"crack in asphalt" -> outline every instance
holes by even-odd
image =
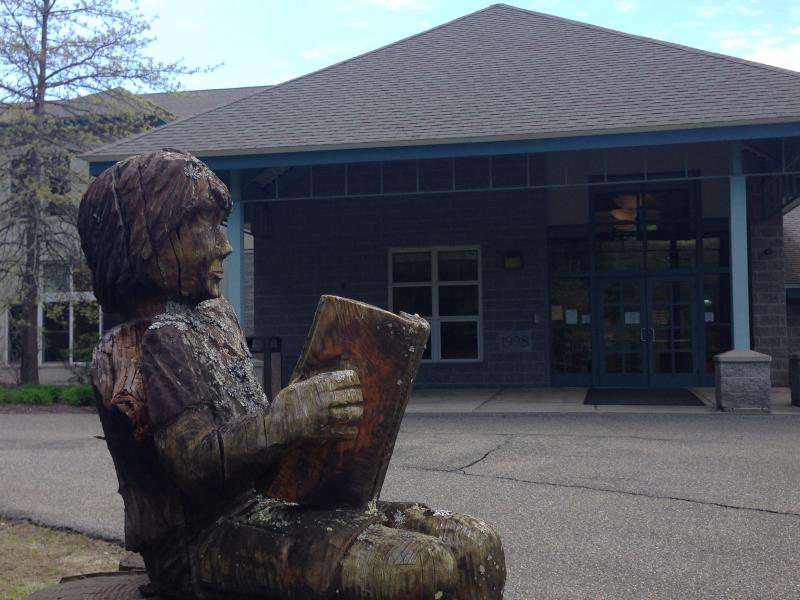
[[[476,465],[481,462],[487,458],[493,453],[506,447],[513,438],[509,437],[500,444],[486,452],[483,456],[473,461],[466,465],[451,470],[448,472],[461,472],[465,474],[465,470],[471,467]]]
[[[583,484],[572,484],[541,480],[531,480],[505,476],[468,473],[464,470],[472,465],[458,469],[440,469],[425,467],[401,466],[399,464],[397,468],[430,472],[458,474],[468,477],[508,481],[519,483],[552,487],[618,494],[626,496],[646,498],[650,499],[676,501],[713,507],[755,512],[775,515],[800,517],[800,512],[784,511],[714,502],[676,496],[665,496],[624,490],[612,488],[596,487]],[[483,460],[489,455],[501,447],[498,447],[490,451],[483,457],[472,464],[476,464]]]

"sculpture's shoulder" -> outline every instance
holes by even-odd
[[[92,382],[97,393],[99,408],[109,411],[120,411],[130,419],[137,437],[144,437],[148,430],[148,419],[146,397],[142,384],[140,367],[142,342],[151,323],[148,318],[124,323],[115,327],[104,334],[94,350],[91,368]]]
[[[264,402],[263,391],[255,380],[246,343],[231,305],[225,299],[212,299],[193,305],[169,303],[165,312],[155,317],[146,331],[142,346],[142,370],[145,389],[150,400],[151,416],[154,424],[168,421],[189,405],[206,404],[222,419],[247,411]]]

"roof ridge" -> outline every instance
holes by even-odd
[[[585,28],[602,31],[608,33],[685,51],[694,54],[700,54],[752,67],[756,67],[779,73],[800,77],[800,72],[733,56],[655,38],[635,34],[560,16],[502,3],[499,3],[486,8],[501,7],[558,21],[564,22]]]
[[[220,91],[241,90],[257,88],[268,88],[273,86],[265,83],[265,85],[257,85],[213,88],[191,89],[181,89],[172,91],[148,92],[136,95],[140,96],[161,95],[167,94],[168,95],[174,94],[191,93],[201,92]]]
[[[365,52],[313,71],[268,87],[268,88],[240,98],[228,103],[224,103],[206,110],[168,123],[158,129],[163,130],[218,109],[232,105],[258,95],[270,93],[274,90],[351,62],[379,52],[407,41],[430,33],[496,7],[507,6],[502,4],[494,4],[461,16],[436,26]],[[117,143],[132,141],[153,131],[149,130],[133,136],[124,138],[91,151],[95,153],[113,148]]]

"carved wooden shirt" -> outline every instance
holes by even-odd
[[[98,407],[108,446],[114,462],[125,506],[126,546],[135,550],[218,513],[220,508],[252,485],[252,479],[260,474],[256,465],[233,485],[225,485],[224,462],[217,442],[220,428],[230,429],[248,415],[262,412],[270,405],[254,375],[250,356],[233,310],[225,299],[203,301],[195,307],[170,303],[166,312],[152,319],[125,323],[106,334],[98,345],[93,359],[92,372]],[[198,485],[208,482],[200,501],[181,486],[181,479],[171,470],[171,455],[187,451],[187,444],[202,457],[190,457],[196,466]],[[176,430],[175,424],[180,417],[188,424]]]

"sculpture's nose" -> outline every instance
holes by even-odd
[[[233,249],[228,239],[224,234],[220,233],[217,238],[217,251],[219,259],[223,260],[231,254]]]

